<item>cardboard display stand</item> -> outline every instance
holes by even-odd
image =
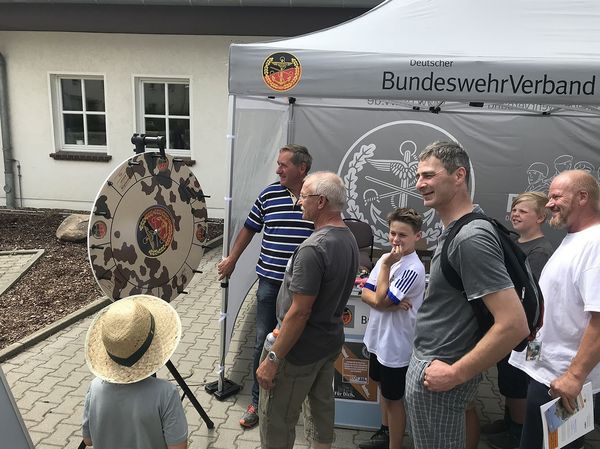
[[[369,355],[363,342],[364,335],[369,315],[369,307],[361,301],[358,291],[354,291],[350,298],[343,314],[344,328],[346,339],[340,355],[335,364],[334,385],[335,409],[335,426],[342,427],[368,429],[378,429],[381,423],[380,400],[377,387],[369,377]]]

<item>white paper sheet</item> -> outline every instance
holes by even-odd
[[[584,385],[580,394],[577,400],[578,411],[571,415],[566,411],[560,402],[560,398],[557,398],[545,404],[540,407],[543,428],[544,442],[544,449],[555,449],[560,448],[582,436],[594,429],[593,412],[593,402],[591,381]]]

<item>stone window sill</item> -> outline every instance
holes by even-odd
[[[112,156],[105,153],[93,152],[84,152],[62,151],[57,152],[48,154],[50,157],[56,160],[80,161],[103,162],[109,162],[112,158]]]
[[[105,153],[91,152],[81,152],[63,151],[54,153],[50,153],[49,156],[55,160],[78,161],[105,162],[109,162],[112,158],[112,156]],[[197,161],[188,157],[179,157],[175,156],[174,159],[183,161],[186,166],[194,166]]]

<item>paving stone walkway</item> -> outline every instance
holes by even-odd
[[[26,250],[4,251],[0,251],[0,295],[14,284],[22,274],[24,274],[43,253],[43,249],[37,250]]]
[[[220,247],[207,252],[199,269],[204,273],[195,277],[188,288],[189,294],[179,296],[172,303],[179,312],[183,326],[182,341],[171,359],[215,424],[215,429],[208,429],[188,400],[184,402],[189,425],[190,449],[258,449],[260,445],[258,429],[244,430],[237,423],[250,400],[252,380],[251,373],[255,306],[252,293],[240,311],[226,360],[226,377],[244,386],[240,393],[221,402],[204,392],[203,384],[216,380],[219,363],[219,322],[221,298],[221,288],[217,279],[216,264],[222,254]],[[82,320],[8,360],[1,365],[36,448],[45,449],[77,448],[81,440],[80,429],[84,397],[92,377],[86,366],[82,350],[86,332],[91,322],[91,317]],[[490,369],[480,387],[477,404],[482,423],[501,418],[501,401],[496,386],[495,371]],[[337,428],[334,448],[353,448],[370,437],[370,432]],[[303,435],[302,426],[298,424],[296,448],[305,449],[309,446]],[[599,432],[595,430],[588,448],[600,449]],[[158,373],[159,377],[170,378],[169,372],[164,368]],[[482,440],[478,449],[489,449],[488,445]],[[411,448],[411,443],[407,440],[406,447]]]

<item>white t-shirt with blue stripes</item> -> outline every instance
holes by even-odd
[[[378,361],[386,367],[397,368],[408,366],[413,347],[414,331],[417,311],[423,302],[425,287],[425,268],[415,252],[414,252],[405,256],[390,268],[390,284],[387,295],[390,300],[396,304],[406,298],[411,302],[412,307],[406,311],[396,306],[381,310],[371,309],[369,319],[364,337],[364,342],[369,352],[376,354]],[[376,292],[377,280],[381,263],[381,258],[371,272],[367,282],[363,287]]]

